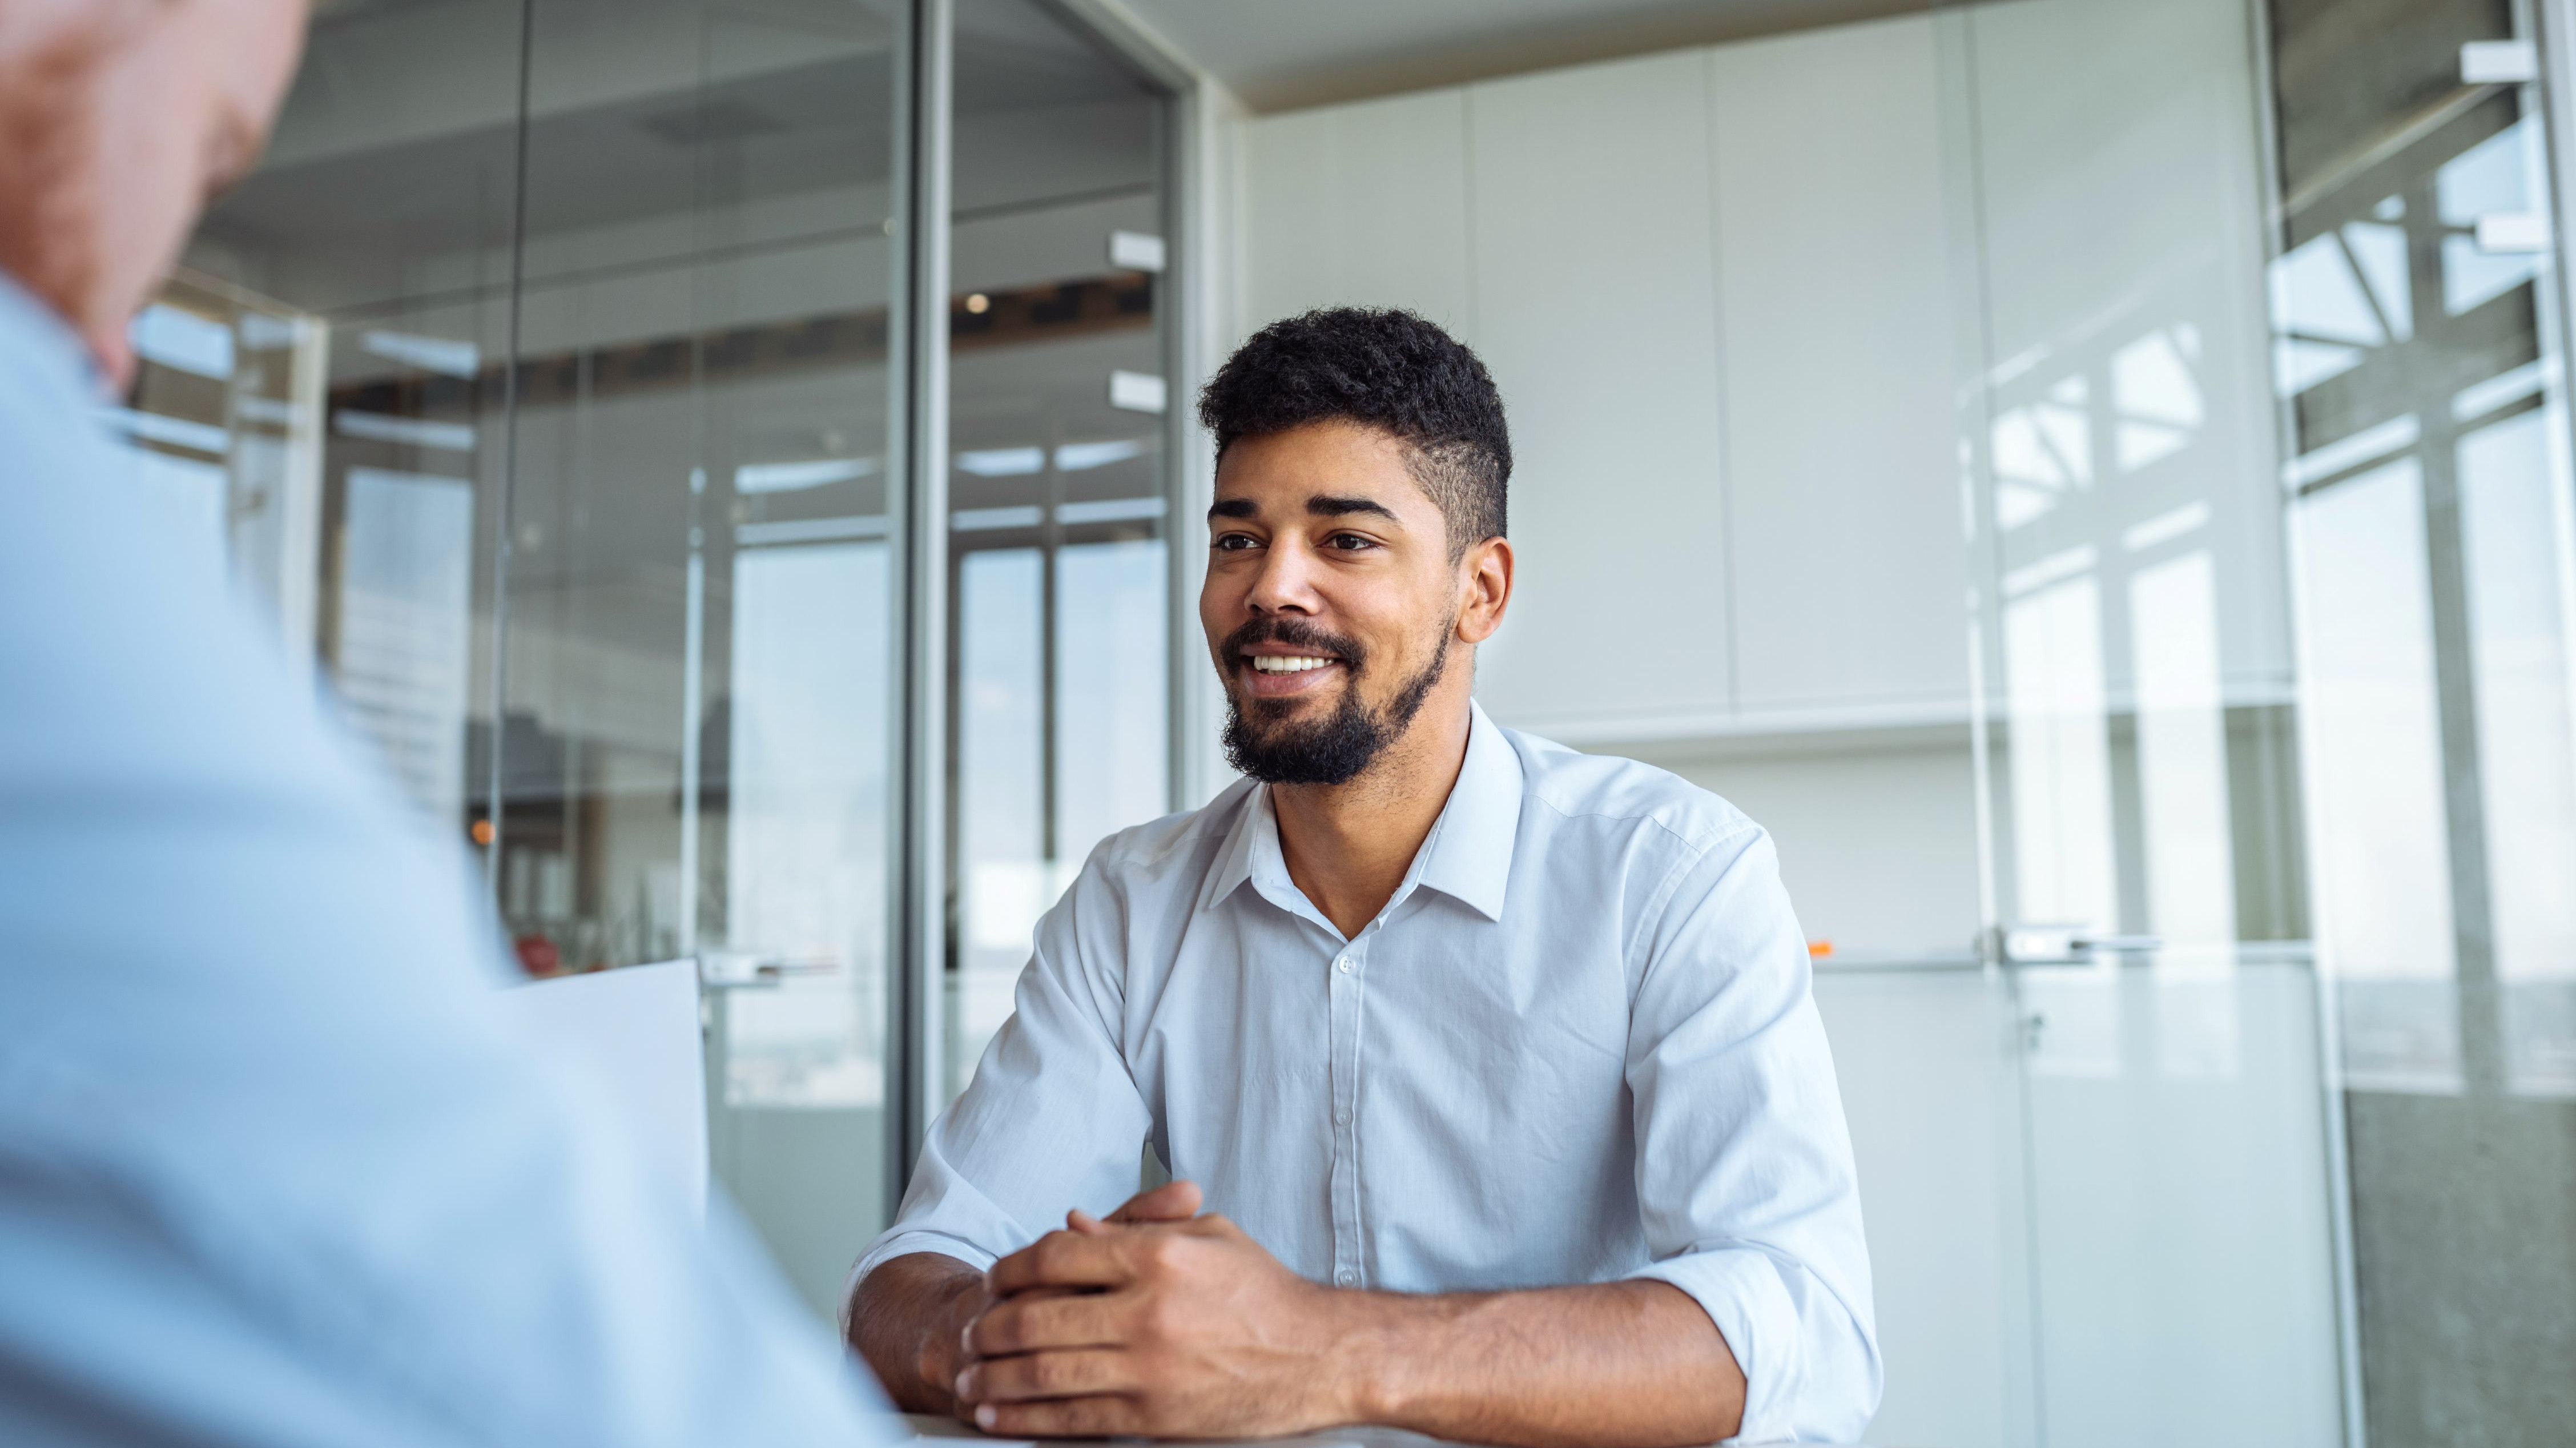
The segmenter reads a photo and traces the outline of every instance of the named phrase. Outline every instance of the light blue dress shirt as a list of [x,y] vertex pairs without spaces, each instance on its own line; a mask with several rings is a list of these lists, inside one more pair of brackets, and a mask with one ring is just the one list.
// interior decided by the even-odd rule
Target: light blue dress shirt
[[1059,1225],[1068,1206],[1105,1212],[1134,1191],[1140,1142],[1293,1270],[1318,1282],[1423,1293],[1660,1278],[1705,1307],[1748,1378],[1742,1437],[1851,1440],[1872,1417],[1882,1383],[1853,1163],[1806,952],[1764,831],[1717,797],[1634,761],[1588,756],[1499,727],[1476,708],[1459,781],[1401,884],[1375,921],[1347,940],[1290,880],[1267,788],[1241,782],[1206,807],[1111,836],[1040,925],[1015,1006],[962,1097],[935,1123],[897,1222],[862,1258],[856,1274],[905,1252],[942,1252],[981,1266]]
[[685,1186],[629,1136],[620,1115],[517,1033],[500,1008],[498,939],[459,845],[427,836],[234,600],[217,564],[129,494],[132,471],[98,428],[95,374],[67,329],[0,276],[0,1441],[12,1445],[761,1445],[866,1445],[890,1436],[881,1400],[822,1326],[796,1307],[739,1222],[722,1212],[702,1230]]

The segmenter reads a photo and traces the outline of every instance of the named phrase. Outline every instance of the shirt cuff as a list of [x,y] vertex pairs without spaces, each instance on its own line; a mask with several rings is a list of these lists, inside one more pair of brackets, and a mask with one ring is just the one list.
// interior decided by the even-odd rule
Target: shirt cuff
[[924,1252],[946,1255],[980,1271],[988,1271],[997,1259],[993,1254],[959,1238],[935,1231],[913,1230],[899,1232],[880,1238],[858,1259],[845,1282],[841,1312],[844,1330],[858,1284],[878,1266],[897,1257]]
[[1719,1248],[1684,1253],[1630,1272],[1626,1280],[1661,1280],[1690,1295],[1709,1316],[1729,1348],[1745,1380],[1745,1400],[1738,1433],[1728,1443],[1752,1443],[1794,1438],[1801,1363],[1798,1315],[1775,1265],[1767,1254],[1751,1248]]

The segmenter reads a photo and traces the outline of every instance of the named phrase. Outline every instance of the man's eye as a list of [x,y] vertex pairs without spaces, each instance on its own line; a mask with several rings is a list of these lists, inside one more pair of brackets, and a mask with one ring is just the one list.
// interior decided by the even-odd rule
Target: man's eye
[[1350,533],[1340,533],[1332,536],[1329,542],[1335,548],[1355,551],[1376,546],[1374,541],[1362,535]]
[[1213,541],[1213,547],[1218,551],[1240,551],[1257,545],[1254,540],[1246,535],[1237,533],[1221,535]]

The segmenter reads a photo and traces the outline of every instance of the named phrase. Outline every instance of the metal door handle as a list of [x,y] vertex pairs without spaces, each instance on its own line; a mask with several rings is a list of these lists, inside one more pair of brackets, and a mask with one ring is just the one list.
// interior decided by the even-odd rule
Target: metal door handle
[[2099,952],[2148,952],[2162,950],[2164,942],[2159,935],[2102,933],[2088,926],[2067,924],[2021,923],[1995,926],[1990,934],[1994,959],[2005,964],[2065,963]]
[[836,958],[791,959],[748,952],[703,952],[695,957],[702,989],[714,991],[762,988],[774,988],[789,976],[819,974],[839,969],[840,961]]

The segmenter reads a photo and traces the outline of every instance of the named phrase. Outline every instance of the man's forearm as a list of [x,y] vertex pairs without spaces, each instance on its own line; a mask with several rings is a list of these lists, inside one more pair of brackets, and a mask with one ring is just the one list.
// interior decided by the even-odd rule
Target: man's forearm
[[899,1407],[913,1412],[953,1413],[953,1382],[961,1364],[963,1329],[991,1300],[983,1272],[957,1259],[934,1253],[912,1253],[880,1264],[860,1282],[851,1303],[847,1332],[850,1345],[864,1359]]
[[1349,1321],[1334,1351],[1333,1372],[1348,1387],[1353,1418],[1449,1439],[1546,1448],[1705,1444],[1733,1435],[1741,1421],[1746,1382],[1728,1345],[1695,1299],[1660,1280],[1499,1293],[1420,1296],[1369,1292],[1338,1294]]

